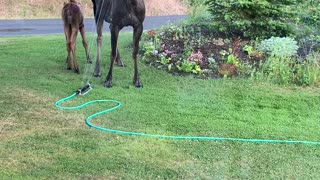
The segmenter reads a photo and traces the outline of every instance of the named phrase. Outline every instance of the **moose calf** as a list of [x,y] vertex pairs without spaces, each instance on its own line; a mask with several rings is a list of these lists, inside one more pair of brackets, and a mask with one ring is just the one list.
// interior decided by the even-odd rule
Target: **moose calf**
[[72,69],[71,60],[71,52],[73,57],[74,72],[76,73],[80,73],[76,57],[76,40],[79,29],[82,37],[82,42],[85,49],[87,63],[91,63],[89,56],[87,41],[85,35],[84,24],[84,20],[82,12],[80,3],[79,3],[74,0],[69,0],[69,2],[64,4],[62,11],[62,17],[64,28],[65,38],[66,36],[67,56],[66,62],[67,64],[67,69],[70,70]]

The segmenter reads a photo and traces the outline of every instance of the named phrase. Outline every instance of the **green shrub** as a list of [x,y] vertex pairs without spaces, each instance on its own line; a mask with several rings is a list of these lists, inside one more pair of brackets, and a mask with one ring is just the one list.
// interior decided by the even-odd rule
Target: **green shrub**
[[215,23],[217,23],[220,31],[225,32],[229,35],[246,37],[251,39],[262,38],[267,38],[273,36],[286,36],[292,33],[292,29],[288,21],[292,16],[288,9],[288,5],[296,4],[294,0],[279,0],[275,1],[267,0],[206,0],[206,4],[209,6],[209,10],[213,16]]
[[294,39],[286,37],[282,38],[278,37],[271,37],[271,38],[264,40],[258,45],[257,49],[262,52],[270,56],[275,56],[281,58],[291,57],[297,54],[298,47],[297,43]]
[[308,54],[307,58],[299,60],[295,58],[291,57],[287,57],[271,56],[267,57],[266,61],[260,65],[260,69],[252,73],[254,79],[271,81],[271,82],[283,85],[295,84],[301,86],[318,85],[320,82],[320,53],[313,53],[309,55]]
[[296,57],[298,48],[297,41],[291,38],[286,37],[282,38],[278,37],[271,37],[271,38],[261,41],[259,45],[257,46],[257,50],[261,52],[265,55],[266,59],[260,66],[258,75],[264,77],[261,79],[266,79],[269,81],[279,84],[285,85],[292,84],[296,84],[297,68],[297,63]]

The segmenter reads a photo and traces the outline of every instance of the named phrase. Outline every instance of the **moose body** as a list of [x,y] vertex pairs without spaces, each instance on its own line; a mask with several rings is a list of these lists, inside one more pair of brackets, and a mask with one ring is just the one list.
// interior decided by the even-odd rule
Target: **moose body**
[[102,32],[104,20],[110,24],[111,40],[111,59],[110,68],[104,84],[105,87],[112,87],[112,73],[115,60],[117,60],[117,65],[123,67],[124,65],[122,61],[117,47],[118,41],[119,32],[123,27],[128,26],[133,26],[133,50],[132,54],[134,62],[134,75],[133,82],[136,87],[142,87],[142,84],[139,79],[138,68],[137,56],[139,48],[139,43],[143,30],[143,22],[145,18],[145,6],[143,0],[92,0],[93,4],[93,8],[94,14],[97,30],[97,57],[95,69],[94,76],[99,77],[101,76],[100,65],[100,60],[102,37]]
[[69,2],[68,3],[64,3],[64,5],[62,9],[62,17],[64,28],[65,35],[66,39],[67,53],[67,59],[66,61],[67,65],[67,69],[70,70],[72,69],[71,64],[71,54],[72,52],[73,60],[74,70],[76,73],[80,73],[76,57],[76,40],[79,29],[82,37],[82,42],[85,49],[87,63],[91,63],[89,56],[87,41],[85,35],[84,25],[83,22],[84,20],[80,5],[79,3],[78,3],[74,0],[69,0]]

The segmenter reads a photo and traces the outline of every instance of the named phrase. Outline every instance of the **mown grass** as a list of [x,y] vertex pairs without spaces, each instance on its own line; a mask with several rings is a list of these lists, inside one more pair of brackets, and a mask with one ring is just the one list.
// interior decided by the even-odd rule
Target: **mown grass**
[[[79,39],[77,49],[81,75],[66,70],[65,59],[65,44],[63,35],[0,38],[0,149],[0,179],[165,179],[320,179],[320,146],[276,144],[262,144],[231,142],[201,141],[181,141],[124,136],[106,133],[90,129],[84,123],[84,118],[97,110],[110,106],[102,104],[77,111],[61,111],[53,107],[55,101],[72,93],[90,79],[95,90],[83,97],[78,97],[67,105],[73,105],[96,99],[113,99],[121,101],[123,105],[119,110],[93,120],[95,124],[115,129],[156,134],[198,136],[203,136],[320,141],[320,88],[283,87],[244,80],[200,80],[189,77],[177,77],[148,66],[140,62],[139,66],[144,88],[138,90],[132,86],[133,68],[129,46],[131,42],[131,33],[121,34],[120,47],[126,68],[114,68],[114,88],[108,89],[102,87],[109,62],[109,34],[104,37],[103,58],[103,78],[98,79],[91,77],[93,64],[85,70],[84,52]],[[95,37],[89,33],[90,49],[93,60],[95,52]]]

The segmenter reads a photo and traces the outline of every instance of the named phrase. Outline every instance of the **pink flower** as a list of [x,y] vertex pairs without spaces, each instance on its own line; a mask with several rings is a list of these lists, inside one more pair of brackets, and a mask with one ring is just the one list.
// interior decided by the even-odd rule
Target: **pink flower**
[[191,55],[190,56],[190,57],[186,60],[190,62],[191,61],[198,63],[201,63],[203,58],[203,56],[201,52],[199,50],[198,52]]
[[165,50],[166,55],[171,55],[173,53],[171,51],[167,50]]

